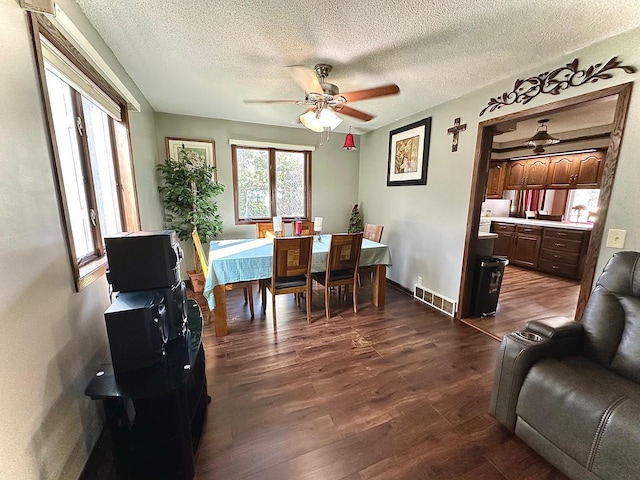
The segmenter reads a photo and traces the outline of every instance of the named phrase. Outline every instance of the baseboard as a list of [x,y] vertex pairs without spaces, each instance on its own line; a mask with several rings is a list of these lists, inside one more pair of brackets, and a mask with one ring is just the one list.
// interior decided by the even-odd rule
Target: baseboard
[[409,296],[413,296],[413,292],[409,289],[408,289],[396,282],[387,278],[386,282],[398,290],[405,294]]

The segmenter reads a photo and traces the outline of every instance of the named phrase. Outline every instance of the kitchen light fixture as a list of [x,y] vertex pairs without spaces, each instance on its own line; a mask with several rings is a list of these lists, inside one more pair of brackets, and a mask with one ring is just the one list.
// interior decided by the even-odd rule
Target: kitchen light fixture
[[330,130],[334,130],[342,121],[334,112],[326,108],[321,108],[317,109],[313,109],[308,111],[299,117],[302,124],[309,129],[316,132],[322,132],[326,129]]
[[534,153],[541,153],[545,151],[543,147],[559,143],[560,140],[549,135],[547,131],[547,127],[546,123],[550,119],[542,119],[537,122],[541,124],[537,129],[536,134],[528,140],[527,145],[532,148]]
[[343,146],[342,148],[349,151],[353,150],[357,150],[357,148],[354,141],[354,137],[352,133],[351,132],[351,127],[350,125],[349,130],[349,131],[345,137],[345,141]]

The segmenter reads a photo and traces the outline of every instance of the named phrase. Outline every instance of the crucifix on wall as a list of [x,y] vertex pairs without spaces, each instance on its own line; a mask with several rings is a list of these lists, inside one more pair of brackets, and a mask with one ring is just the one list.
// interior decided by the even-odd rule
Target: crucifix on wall
[[458,148],[458,144],[459,132],[467,130],[466,129],[467,124],[461,124],[461,118],[457,117],[454,121],[454,126],[447,130],[448,134],[452,134],[453,136],[452,143],[452,147],[451,151],[456,152]]

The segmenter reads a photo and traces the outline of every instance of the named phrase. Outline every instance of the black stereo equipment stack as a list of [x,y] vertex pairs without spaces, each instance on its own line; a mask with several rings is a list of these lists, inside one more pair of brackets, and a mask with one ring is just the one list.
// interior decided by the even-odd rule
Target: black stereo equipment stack
[[103,364],[84,392],[93,399],[102,401],[110,435],[102,437],[111,445],[112,457],[103,456],[106,470],[114,468],[118,479],[191,480],[195,472],[194,456],[202,433],[209,398],[206,384],[204,348],[202,344],[202,317],[198,306],[192,299],[187,301],[185,287],[179,276],[182,253],[175,231],[123,233],[105,239],[109,267],[108,280],[117,296],[104,315],[111,353],[111,363]]
[[180,279],[180,264],[182,253],[176,233],[170,230],[164,231],[123,233],[105,238],[109,270],[106,277],[117,295],[115,301],[104,313],[114,371],[117,374],[155,365],[162,360],[167,342],[187,336],[186,320],[186,292],[184,284]]

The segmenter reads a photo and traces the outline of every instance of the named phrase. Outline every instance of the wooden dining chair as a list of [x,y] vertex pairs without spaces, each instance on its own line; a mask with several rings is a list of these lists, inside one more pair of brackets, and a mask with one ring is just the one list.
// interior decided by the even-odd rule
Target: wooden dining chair
[[[252,320],[254,317],[254,310],[252,281],[247,281],[243,282],[237,282],[224,285],[227,290],[232,290],[236,288],[243,288],[244,298],[246,304],[248,301]],[[192,232],[192,238],[197,254],[205,282],[209,271],[209,266],[196,228],[194,228]],[[207,317],[209,316],[208,305],[205,301]]]
[[358,267],[363,236],[362,232],[353,234],[332,234],[327,258],[326,271],[319,273],[313,273],[312,278],[324,286],[326,319],[330,319],[330,289],[333,287],[340,287],[345,286],[345,298],[348,293],[348,288],[351,284],[353,292],[353,306],[354,312],[357,312],[357,281]]
[[[301,235],[305,236],[308,235],[314,235],[314,222],[312,221],[302,221],[302,231]],[[293,236],[295,231],[295,221],[289,223],[289,227],[291,232],[291,236]]]
[[[372,224],[366,224],[364,230],[363,237],[368,240],[380,243],[383,230],[383,226]],[[358,285],[361,286],[361,275],[368,274],[370,279],[373,274],[373,269],[371,266],[359,267],[358,278]]]
[[371,224],[366,224],[364,230],[363,236],[367,239],[375,242],[380,243],[381,238],[384,226],[382,226]]
[[311,324],[311,292],[312,280],[311,275],[313,236],[301,236],[299,237],[292,237],[274,238],[273,245],[273,257],[272,278],[265,280],[265,286],[272,294],[272,312],[274,332],[277,328],[276,317],[276,296],[282,294],[295,293],[306,293],[307,322]]
[[272,222],[261,222],[256,224],[256,238],[270,238],[276,237],[274,227]]

